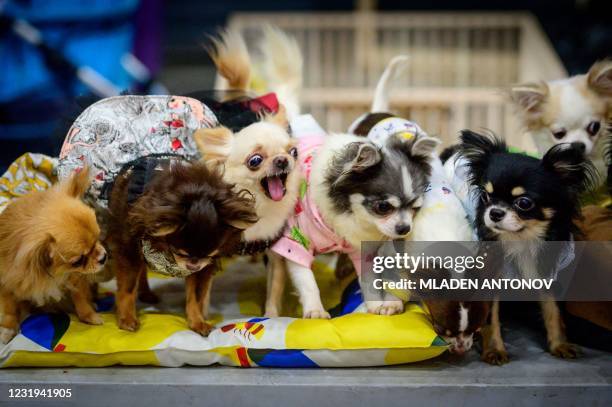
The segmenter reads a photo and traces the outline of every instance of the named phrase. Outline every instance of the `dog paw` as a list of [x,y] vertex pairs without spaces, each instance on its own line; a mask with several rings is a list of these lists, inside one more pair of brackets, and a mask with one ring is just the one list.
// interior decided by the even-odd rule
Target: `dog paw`
[[390,301],[383,301],[379,308],[377,313],[380,315],[391,315],[398,314],[403,312],[404,306],[403,302],[398,300],[392,300]]
[[550,352],[553,356],[566,359],[573,359],[581,356],[582,353],[580,348],[576,345],[567,342],[563,342],[556,345],[550,347]]
[[138,294],[138,298],[141,302],[149,304],[157,304],[161,301],[160,300],[159,296],[152,291],[143,291]]
[[202,336],[207,337],[213,329],[213,326],[204,321],[195,321],[189,323],[189,328],[193,331],[201,335]]
[[120,329],[132,332],[134,332],[138,330],[140,326],[140,322],[139,321],[136,317],[132,316],[125,316],[127,317],[122,317],[118,319],[118,325]]
[[94,312],[94,313],[89,314],[81,317],[80,320],[85,323],[92,325],[101,325],[105,322],[100,314]]
[[6,344],[10,342],[12,338],[16,336],[17,332],[15,329],[6,328],[4,327],[0,327],[0,343],[2,344]]
[[482,354],[481,359],[488,364],[500,366],[509,362],[508,352],[503,349],[490,349],[488,350],[484,350]]
[[306,319],[330,319],[331,317],[329,313],[322,309],[315,309],[313,310],[305,311],[303,314],[303,318]]
[[368,313],[373,314],[379,314],[381,308],[383,303],[383,301],[366,301],[366,306]]

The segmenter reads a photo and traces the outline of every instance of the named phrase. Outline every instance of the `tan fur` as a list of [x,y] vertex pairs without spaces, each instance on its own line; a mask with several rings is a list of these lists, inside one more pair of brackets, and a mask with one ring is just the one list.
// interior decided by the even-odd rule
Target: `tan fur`
[[188,322],[188,326],[194,331],[204,336],[208,335],[212,329],[212,325],[208,324],[205,319],[208,317],[208,309],[210,301],[210,295],[214,273],[215,273],[214,267],[211,266],[191,275],[186,278],[186,314]]
[[[236,133],[224,127],[198,130],[194,135],[195,142],[206,163],[212,167],[219,166],[223,168],[223,179],[236,185],[236,190],[248,190],[256,200],[256,211],[259,221],[245,230],[244,239],[248,241],[277,237],[294,207],[297,198],[300,177],[297,170],[296,161],[289,153],[296,143],[288,134],[288,120],[285,107],[281,104],[277,113],[263,115],[261,121],[250,125]],[[219,72],[228,82],[229,90],[245,90],[249,87],[246,78],[250,76],[250,58],[242,37],[237,31],[222,32],[219,39],[213,39],[215,49],[211,54]],[[282,156],[288,158],[290,165],[290,171],[285,184],[286,194],[281,201],[273,201],[267,196],[261,184],[263,178],[276,172],[272,165],[273,158]],[[265,160],[255,172],[246,167],[247,159],[255,153],[261,154]]]
[[264,76],[270,90],[276,93],[279,100],[287,109],[287,116],[291,119],[299,115],[301,110],[299,101],[303,78],[303,57],[299,46],[296,40],[279,29],[268,25],[263,27],[263,35],[262,40],[259,45],[263,56],[262,61]]
[[289,125],[287,116],[287,112],[285,106],[281,104],[278,109],[278,113],[271,115],[266,115],[264,120],[268,122],[276,125],[282,128],[287,129]]
[[230,153],[229,149],[231,145],[231,141],[233,134],[228,128],[222,126],[215,128],[202,128],[196,131],[193,135],[195,143],[206,162],[215,162],[224,161]]
[[555,210],[551,208],[543,208],[542,211],[546,219],[552,219],[555,213]]
[[285,260],[277,254],[270,251],[268,254],[269,261],[268,265],[267,282],[267,292],[265,308],[265,316],[270,318],[280,316],[282,311],[282,301],[287,275]]
[[491,182],[487,182],[485,185],[485,188],[486,192],[490,194],[494,192],[493,186]]
[[[89,186],[88,171],[84,171],[63,182],[55,185],[46,191],[32,192],[12,202],[0,216],[0,291],[4,313],[2,327],[15,329],[18,316],[5,311],[15,308],[11,305],[11,301],[26,302],[38,307],[59,302],[70,291],[78,316],[86,323],[101,323],[91,304],[90,286],[85,277],[101,270],[106,253],[99,240],[100,231],[93,210],[81,202],[80,198]],[[85,256],[82,265],[72,266],[81,256]]]
[[612,60],[609,60],[599,61],[592,66],[587,75],[587,79],[588,87],[597,93],[607,97],[612,97]]
[[483,327],[481,333],[483,342],[482,345],[482,352],[481,356],[482,360],[490,364],[501,365],[508,362],[508,356],[501,334],[501,326],[499,316],[499,301],[495,300],[492,305],[490,315],[490,324]]
[[[269,239],[276,236],[281,229],[293,209],[297,197],[300,177],[296,166],[296,162],[289,152],[295,145],[295,140],[291,139],[284,127],[279,126],[271,118],[251,125],[234,134],[226,128],[201,131],[195,135],[196,142],[206,162],[212,165],[221,165],[225,171],[223,177],[226,182],[236,184],[236,189],[246,189],[255,197],[258,222],[246,229],[245,234],[245,240]],[[291,171],[286,180],[286,195],[281,201],[274,201],[268,198],[260,182],[265,177],[275,172],[272,166],[272,160],[280,155],[289,159]],[[255,171],[250,170],[245,164],[249,157],[255,153],[261,154],[264,159],[263,164]]]
[[565,358],[576,358],[580,353],[579,348],[575,345],[568,343],[565,334],[565,327],[558,307],[553,297],[548,298],[544,298],[540,303],[543,315],[544,323],[547,333],[547,339],[550,352],[555,356]]
[[228,89],[244,91],[248,90],[251,76],[251,61],[244,40],[238,31],[233,30],[229,30],[220,33],[219,38],[212,38],[213,46],[207,49],[208,53],[215,64],[220,75],[228,81]]
[[514,187],[511,191],[511,194],[514,196],[519,196],[525,194],[526,190],[522,187],[520,186],[516,186],[518,187]]

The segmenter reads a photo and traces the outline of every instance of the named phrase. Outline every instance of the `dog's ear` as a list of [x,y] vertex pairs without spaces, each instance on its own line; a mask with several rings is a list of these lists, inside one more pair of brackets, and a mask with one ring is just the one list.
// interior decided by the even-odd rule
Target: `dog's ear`
[[220,162],[224,162],[230,154],[233,137],[233,132],[229,129],[223,126],[212,128],[202,128],[195,131],[193,137],[197,147],[201,154],[205,162],[213,161]]
[[89,169],[86,165],[79,172],[75,172],[71,175],[68,180],[64,181],[60,188],[61,188],[63,192],[72,197],[77,198],[82,198],[90,186]]
[[587,75],[587,81],[588,85],[593,91],[606,97],[612,97],[612,60],[606,60],[602,61],[598,61],[592,66]]
[[349,157],[352,157],[350,161],[345,164],[344,168],[345,172],[360,172],[379,163],[382,157],[377,147],[370,143],[351,143],[348,153]]
[[507,147],[504,141],[497,137],[493,133],[481,134],[468,129],[460,131],[460,136],[461,144],[459,148],[463,156],[464,156],[468,159],[472,158],[477,159],[490,154],[505,152],[507,151]]
[[348,145],[341,154],[334,159],[333,165],[337,170],[334,175],[335,179],[332,184],[336,184],[352,173],[359,173],[379,163],[382,158],[380,151],[375,145],[369,142],[353,142]]
[[410,152],[414,156],[421,156],[426,158],[430,158],[433,152],[437,147],[440,143],[440,140],[436,138],[428,136],[419,136],[416,141],[412,144]]
[[236,196],[227,197],[226,199],[222,200],[218,208],[220,216],[228,225],[240,230],[244,230],[251,226],[258,221],[258,218],[255,211],[255,201],[252,195],[248,191],[243,190]]
[[492,133],[486,134],[482,134],[469,130],[462,130],[460,134],[461,145],[459,147],[459,154],[466,159],[469,170],[469,182],[474,185],[479,185],[486,169],[491,155],[497,153],[506,152],[507,148],[504,141],[496,137]]
[[538,82],[536,83],[527,83],[513,86],[509,91],[509,95],[512,102],[519,109],[520,113],[524,115],[527,120],[535,120],[541,117],[545,103],[548,97],[549,93],[548,85],[544,82]]
[[270,123],[276,124],[284,129],[287,129],[289,125],[285,106],[283,104],[279,104],[278,111],[274,114],[266,115],[265,120]]
[[29,256],[30,269],[39,273],[49,274],[49,269],[53,263],[53,258],[56,254],[54,249],[55,245],[55,239],[49,234],[47,234],[44,239],[37,243],[32,252],[28,254]]
[[542,159],[542,165],[547,169],[557,174],[563,182],[563,184],[569,186],[574,192],[583,192],[593,187],[596,183],[596,171],[592,163],[587,159],[582,151],[574,147],[569,143],[562,143],[556,145],[549,149]]

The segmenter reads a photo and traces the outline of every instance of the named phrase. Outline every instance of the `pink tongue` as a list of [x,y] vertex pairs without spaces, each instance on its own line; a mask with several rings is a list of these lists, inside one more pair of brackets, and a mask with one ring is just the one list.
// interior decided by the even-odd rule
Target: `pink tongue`
[[284,189],[283,184],[280,177],[268,177],[267,182],[268,192],[272,200],[277,201],[283,200],[284,193]]

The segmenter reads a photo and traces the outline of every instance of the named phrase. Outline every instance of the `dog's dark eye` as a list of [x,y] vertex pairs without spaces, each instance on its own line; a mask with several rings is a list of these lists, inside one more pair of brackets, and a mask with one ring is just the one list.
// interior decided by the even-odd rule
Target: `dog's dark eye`
[[386,215],[390,213],[395,209],[389,202],[385,201],[377,201],[373,206],[373,211],[379,215]]
[[522,211],[528,211],[534,208],[534,203],[530,198],[526,197],[518,197],[514,202],[514,206],[518,209]]
[[485,204],[489,203],[490,199],[489,195],[486,191],[482,190],[480,196],[481,201]]
[[594,136],[599,132],[600,128],[600,122],[597,121],[593,121],[589,123],[586,129],[589,134],[589,135]]
[[565,137],[567,133],[568,132],[564,129],[560,129],[552,132],[554,138],[559,140]]
[[71,265],[76,268],[78,267],[82,267],[85,264],[86,258],[84,255],[81,255],[77,260],[72,262]]
[[298,156],[298,152],[297,148],[294,147],[289,150],[289,153],[293,158],[297,158]]
[[263,158],[262,156],[258,154],[253,154],[247,161],[247,165],[250,169],[254,170],[258,168],[262,163],[263,162]]

